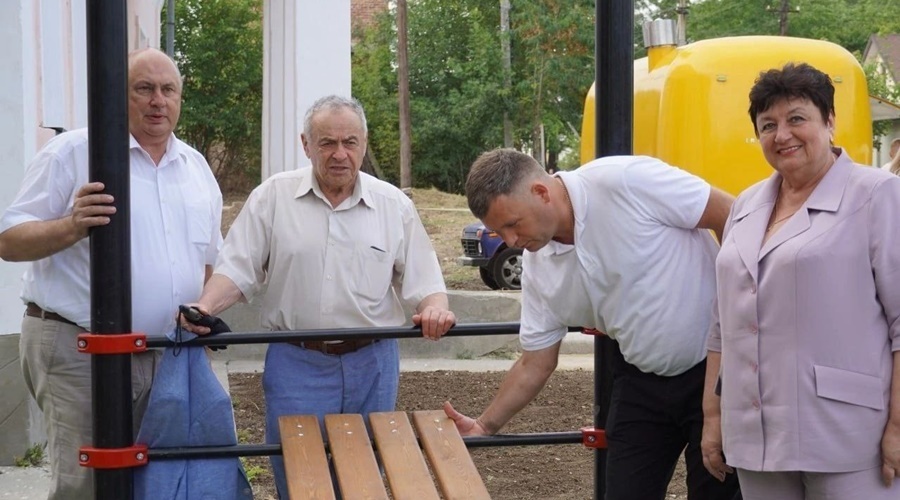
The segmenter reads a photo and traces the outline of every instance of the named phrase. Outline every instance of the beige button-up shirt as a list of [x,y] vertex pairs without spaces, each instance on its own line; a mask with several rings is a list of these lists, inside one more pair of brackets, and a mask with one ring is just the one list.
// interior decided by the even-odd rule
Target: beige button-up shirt
[[411,200],[397,188],[361,172],[352,195],[333,209],[320,190],[311,167],[272,176],[253,191],[227,235],[215,272],[231,279],[249,300],[267,283],[261,306],[261,326],[273,330],[295,330],[402,325],[406,320],[401,301],[412,308],[428,295],[446,291],[437,257]]

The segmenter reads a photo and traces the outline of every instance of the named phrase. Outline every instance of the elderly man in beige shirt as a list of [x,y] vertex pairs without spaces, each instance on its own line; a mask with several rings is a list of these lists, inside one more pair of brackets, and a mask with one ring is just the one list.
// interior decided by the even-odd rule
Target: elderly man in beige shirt
[[[238,301],[251,298],[267,283],[262,299],[261,318],[263,328],[275,330],[400,326],[406,321],[402,303],[416,309],[412,319],[427,338],[438,339],[457,321],[449,308],[441,270],[429,238],[410,199],[395,187],[358,171],[366,150],[367,129],[364,112],[358,101],[330,95],[315,102],[306,115],[301,143],[313,166],[274,175],[253,191],[229,232],[212,277],[195,306],[206,314],[216,314]],[[365,413],[394,410],[399,379],[399,357],[396,339],[347,341],[339,343],[301,342],[269,345],[263,379],[267,409],[267,443],[280,443],[278,417],[288,414],[317,414],[320,420],[328,413]],[[282,456],[271,457],[280,497],[288,498]],[[205,334],[209,329],[188,325],[188,329]]]

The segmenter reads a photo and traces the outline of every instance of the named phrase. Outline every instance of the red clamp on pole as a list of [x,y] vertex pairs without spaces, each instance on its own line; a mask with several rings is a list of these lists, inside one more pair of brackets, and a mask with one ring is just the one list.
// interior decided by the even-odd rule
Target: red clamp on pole
[[583,327],[582,329],[582,333],[588,335],[601,336],[605,336],[605,333],[593,328]]
[[102,334],[95,334],[83,333],[78,335],[77,340],[77,347],[79,352],[91,354],[124,354],[145,352],[147,350],[146,343],[146,335],[142,333]]
[[583,439],[583,445],[588,448],[603,449],[607,448],[607,441],[604,429],[597,429],[593,427],[585,427],[581,428]]
[[81,466],[97,469],[117,469],[130,468],[147,465],[148,461],[147,449],[147,445],[135,445],[130,447],[109,449],[86,447],[79,448],[79,462]]

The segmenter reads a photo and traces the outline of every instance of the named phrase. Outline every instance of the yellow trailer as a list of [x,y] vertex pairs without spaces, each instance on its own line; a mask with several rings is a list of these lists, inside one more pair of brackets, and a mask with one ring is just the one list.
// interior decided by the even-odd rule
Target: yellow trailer
[[[843,147],[856,162],[870,165],[872,154],[872,123],[866,79],[862,67],[846,49],[829,42],[799,38],[764,36],[748,36],[705,40],[682,46],[664,45],[649,48],[647,57],[634,61],[634,123],[633,154],[653,156],[698,175],[715,186],[735,194],[772,173],[772,169],[765,161],[749,118],[749,90],[761,71],[781,67],[788,62],[806,62],[830,75],[835,86],[836,145]],[[581,139],[581,160],[584,164],[594,158],[595,128],[595,89],[592,85],[585,102]]]

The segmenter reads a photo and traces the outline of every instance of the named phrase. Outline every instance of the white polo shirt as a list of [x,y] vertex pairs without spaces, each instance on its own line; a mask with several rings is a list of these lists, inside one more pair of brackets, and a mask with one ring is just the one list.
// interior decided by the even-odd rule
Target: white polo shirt
[[[158,167],[132,136],[130,143],[132,330],[152,335],[161,335],[175,327],[174,319],[178,304],[194,302],[199,298],[205,274],[204,265],[213,265],[222,241],[220,227],[222,203],[221,193],[208,164],[200,153],[172,136]],[[58,219],[71,214],[76,193],[88,180],[88,129],[80,129],[55,136],[37,155],[27,170],[21,187],[11,206],[7,208],[0,219],[0,232],[26,222]],[[29,264],[23,278],[24,284],[21,296],[24,302],[34,302],[45,310],[59,314],[86,329],[90,327],[90,264],[89,238],[85,238],[67,249]]]
[[437,257],[411,200],[396,187],[361,172],[351,196],[333,209],[320,190],[310,166],[272,176],[253,191],[228,233],[215,272],[231,279],[248,299],[254,297],[265,282],[268,286],[261,302],[261,324],[265,329],[290,330],[403,325],[406,320],[400,300],[413,308],[428,295],[446,291]]
[[574,171],[558,173],[568,190],[575,214],[575,245],[565,245],[552,241],[537,252],[525,251],[520,339],[524,350],[539,350],[553,345],[564,337],[568,326],[584,326],[598,329],[617,341],[626,361],[647,373],[669,376],[680,374],[703,360],[715,289],[715,256],[719,248],[709,231],[695,228],[708,202],[711,186],[700,178],[653,158],[622,156],[598,159]]

